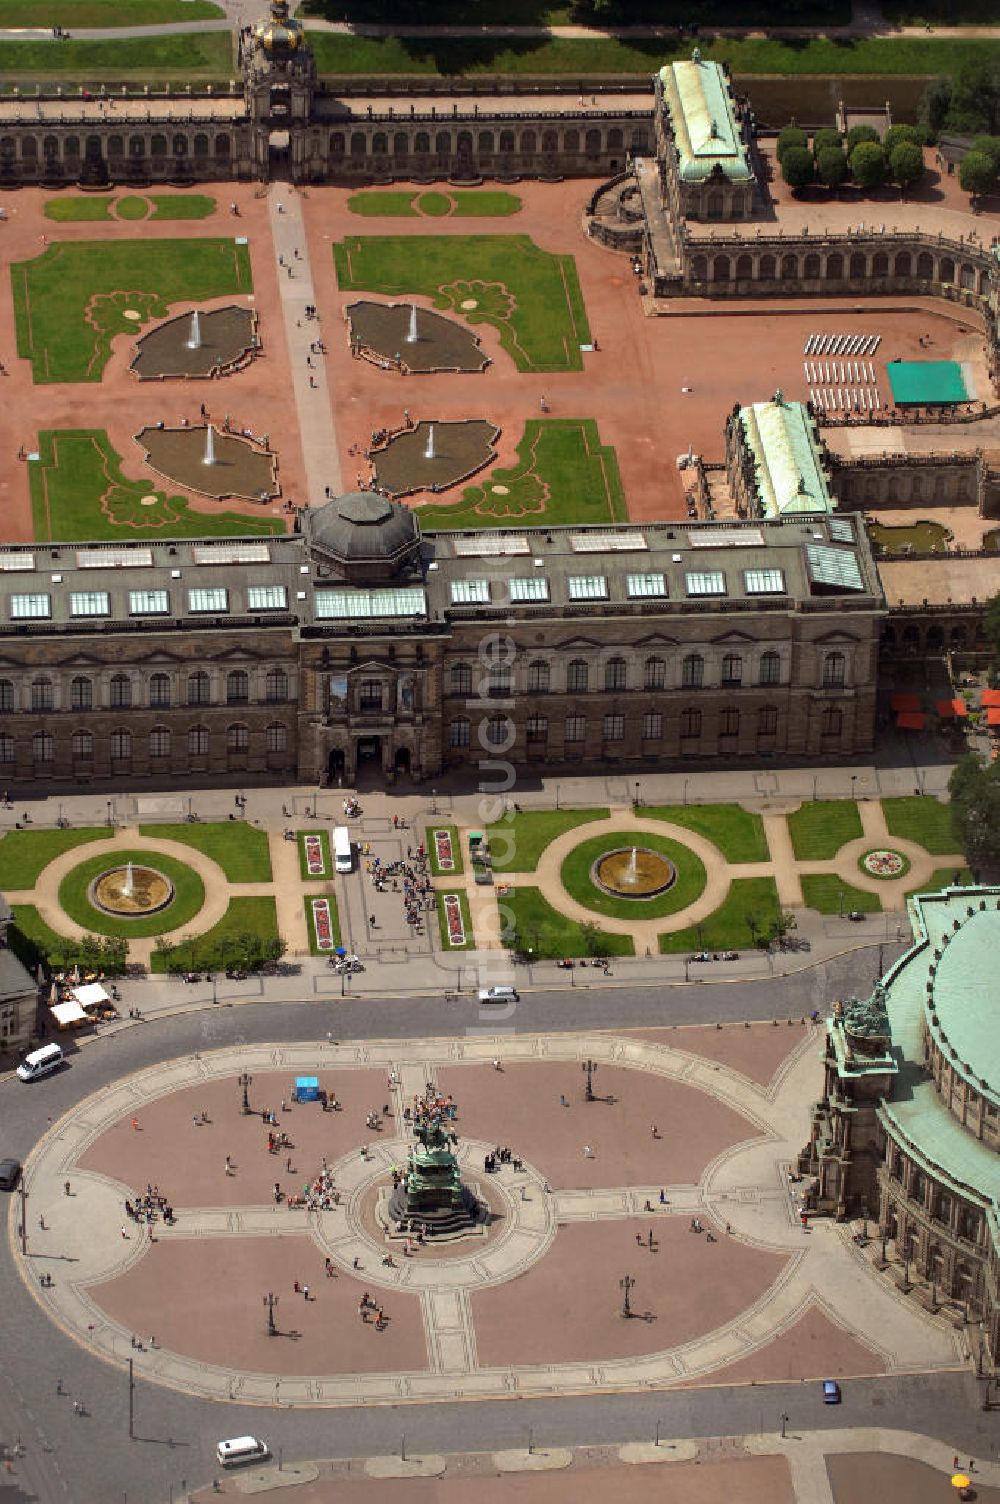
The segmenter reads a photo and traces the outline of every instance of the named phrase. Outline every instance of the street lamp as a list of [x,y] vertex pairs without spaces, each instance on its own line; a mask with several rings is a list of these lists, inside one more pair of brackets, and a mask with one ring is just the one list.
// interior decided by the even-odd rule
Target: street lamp
[[107,817],[106,822],[108,826],[111,826],[113,822],[112,813],[112,800],[109,798],[106,802]]
[[243,1115],[250,1115],[252,1111],[249,1101],[248,1092],[253,1080],[252,1076],[244,1070],[238,1077],[238,1083],[241,1089],[242,1095],[242,1099],[241,1108]]
[[635,1283],[635,1279],[627,1274],[619,1281],[619,1287],[623,1293],[623,1301],[621,1314],[625,1317],[632,1317],[632,1312],[630,1300],[630,1293]]
[[593,1077],[598,1068],[598,1064],[589,1058],[581,1063],[581,1068],[586,1077],[585,1100],[589,1102],[596,1100],[593,1088]]
[[780,1417],[781,1427],[781,1437],[786,1439],[786,1428],[790,1417],[783,1411]]
[[688,802],[688,789],[689,779],[685,777],[683,785],[683,804],[686,806]]
[[279,1303],[279,1297],[271,1292],[261,1298],[267,1314],[267,1335],[272,1338],[278,1334],[275,1319],[275,1311]]
[[637,809],[640,805],[640,783],[638,779],[635,783],[634,805]]
[[213,1005],[218,1004],[217,989],[217,978],[214,972],[211,978],[213,991],[212,1000]]
[[431,813],[436,816],[438,814],[437,797],[437,791],[435,787],[432,791],[432,802]]
[[851,799],[854,800],[856,795],[856,786],[858,775],[853,773],[850,777],[851,787]]

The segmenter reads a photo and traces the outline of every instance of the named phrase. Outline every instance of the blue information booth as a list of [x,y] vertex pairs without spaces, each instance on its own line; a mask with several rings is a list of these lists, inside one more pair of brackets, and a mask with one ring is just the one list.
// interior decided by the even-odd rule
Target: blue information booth
[[301,1076],[296,1078],[294,1089],[292,1093],[292,1099],[297,1102],[319,1101],[321,1096],[318,1077]]

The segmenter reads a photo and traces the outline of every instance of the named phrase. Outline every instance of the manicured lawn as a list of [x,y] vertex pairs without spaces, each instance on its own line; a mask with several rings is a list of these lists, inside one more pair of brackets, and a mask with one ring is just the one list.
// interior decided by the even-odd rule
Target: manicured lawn
[[125,27],[186,21],[217,19],[225,15],[222,7],[209,0],[0,0],[0,29],[61,26],[67,29]]
[[[69,917],[90,932],[136,938],[152,936],[187,925],[204,905],[205,893],[201,878],[188,866],[171,858],[138,847],[89,858],[72,869],[61,882],[58,894],[59,903]],[[175,890],[173,901],[157,913],[129,920],[116,918],[97,909],[88,900],[87,889],[92,880],[111,867],[123,866],[130,860],[138,865],[149,865],[171,880]]]
[[452,207],[451,200],[448,194],[433,190],[420,194],[418,212],[428,217],[436,218],[446,217],[451,213]]
[[21,40],[0,40],[0,82],[20,79],[30,83],[50,79],[69,79],[74,86],[119,83],[128,79],[164,85],[169,82],[173,90],[182,91],[188,82],[228,86],[228,78],[235,75],[232,31],[224,30],[202,34],[179,33],[115,39]]
[[486,832],[494,870],[498,872],[512,871],[523,872],[534,870],[543,851],[558,836],[566,831],[593,821],[608,818],[610,812],[607,808],[591,810],[527,811],[513,815],[502,822],[489,826]]
[[[305,909],[310,948],[310,955],[329,957],[332,953],[329,948],[321,949],[317,941],[311,901],[307,898],[305,904]],[[315,896],[326,898],[330,907],[330,918],[334,947],[340,946],[342,942],[341,928],[339,921],[339,913],[336,898],[332,890]]]
[[882,806],[887,828],[892,835],[917,843],[933,855],[954,854],[961,850],[961,843],[953,828],[951,806],[931,796],[906,796],[897,798],[883,798]]
[[423,530],[600,524],[627,520],[627,511],[615,448],[601,443],[596,422],[592,419],[528,420],[518,447],[517,466],[492,470],[484,482],[465,488],[460,501],[450,505],[429,505],[418,508]]
[[416,191],[375,189],[361,191],[350,196],[347,200],[347,208],[352,212],[364,217],[417,217],[414,201],[417,196]]
[[[205,958],[217,957],[220,948],[228,941],[235,942],[246,935],[265,941],[278,936],[275,900],[270,897],[238,897],[230,900],[226,912],[220,921],[202,934],[180,942],[171,952],[171,962],[181,970],[205,970]],[[150,972],[161,973],[166,972],[166,957],[154,950],[150,963]]]
[[192,847],[215,861],[222,869],[227,881],[236,883],[271,882],[272,874],[267,836],[265,832],[242,821],[223,822],[139,825],[140,835],[175,841]]
[[[332,878],[334,870],[328,832],[323,829],[298,832],[297,838],[300,868],[300,874],[303,881],[312,883]],[[310,873],[307,862],[305,840],[307,835],[317,837],[320,843],[324,871],[319,874]]]
[[45,922],[34,905],[16,905],[13,910],[13,926],[11,932],[11,947],[25,965],[32,969],[41,961],[45,960],[52,952],[61,950],[67,943],[66,938],[60,935]]
[[110,196],[97,195],[56,197],[46,200],[43,211],[46,217],[58,222],[101,221],[110,221],[112,217],[110,211],[113,200]]
[[908,899],[919,893],[933,893],[952,886],[961,887],[973,885],[972,873],[966,868],[943,867],[934,870],[925,883],[908,890],[904,896]]
[[444,902],[445,893],[441,892],[436,894],[436,905],[441,947],[444,952],[475,949],[475,942],[467,895],[459,888],[455,892],[458,899],[466,938],[464,944],[457,945],[450,942],[448,936],[448,928]]
[[[376,292],[391,296],[420,294],[432,298],[436,307],[473,323],[487,322],[497,328],[503,347],[521,372],[582,370],[581,346],[591,338],[573,255],[556,255],[542,250],[527,236],[466,236],[348,237],[333,247],[340,289]],[[462,303],[475,301],[476,307],[463,310]]]
[[123,475],[119,458],[104,429],[94,430],[41,431],[38,436],[39,460],[28,463],[34,533],[36,541],[113,540],[123,542],[160,537],[201,537],[257,534],[271,536],[285,531],[280,518],[245,515],[226,511],[194,512],[186,498],[170,495],[153,481],[132,481]]
[[[567,892],[580,903],[600,914],[610,917],[642,920],[662,917],[679,911],[698,898],[705,888],[706,873],[702,862],[690,849],[664,836],[642,834],[640,838],[631,833],[614,833],[583,841],[568,854],[560,867],[560,879]],[[614,849],[630,846],[635,842],[664,856],[675,865],[676,877],[674,885],[664,892],[646,900],[618,898],[604,892],[594,883],[590,875],[593,863],[603,854]]]
[[41,872],[53,859],[67,850],[98,840],[109,839],[113,832],[107,827],[68,830],[64,829],[37,831],[9,831],[0,841],[0,892],[25,891],[34,887]]
[[507,217],[521,209],[521,200],[517,195],[499,190],[449,190],[415,191],[372,189],[359,192],[348,197],[347,206],[351,212],[368,217],[449,217]]
[[[170,303],[250,293],[253,287],[248,248],[231,239],[209,238],[182,240],[125,239],[107,242],[85,241],[51,243],[39,257],[10,265],[19,356],[31,358],[34,382],[99,381],[110,353],[112,336],[123,333],[138,334],[145,323],[167,317]],[[138,321],[124,318],[125,310],[137,310],[143,317]]]
[[197,220],[209,217],[218,208],[216,199],[208,195],[193,193],[153,194],[149,196],[154,208],[152,219],[156,221],[173,220]]
[[150,212],[149,204],[145,198],[135,195],[128,195],[115,201],[115,213],[118,219],[134,221],[145,219]]
[[641,816],[671,822],[702,835],[716,846],[728,862],[734,864],[762,862],[769,860],[769,850],[761,817],[734,804],[720,804],[699,806],[643,806],[637,811]]
[[766,877],[736,879],[731,883],[725,901],[699,924],[658,936],[659,949],[664,955],[703,950],[715,951],[731,948],[743,950],[754,947],[756,935],[766,934],[780,914],[777,890],[773,879]]
[[555,910],[536,887],[518,887],[498,901],[504,926],[503,940],[509,949],[525,953],[531,950],[533,959],[552,959],[593,955],[631,955],[635,953],[631,936],[604,932],[596,928],[592,936],[582,925]]
[[860,815],[856,803],[849,800],[804,802],[799,809],[787,817],[788,825],[795,856],[799,860],[831,860],[846,842],[861,836],[863,832]]
[[512,193],[500,190],[453,190],[450,194],[454,207],[453,212],[456,217],[504,217],[512,215],[520,210],[522,202],[518,196]]
[[[430,825],[425,828],[425,843],[429,856],[431,873],[435,876],[451,877],[461,875],[465,869],[457,826],[444,824]],[[438,863],[434,835],[434,831],[446,831],[450,836],[454,866],[443,870]]]
[[[320,74],[498,74],[639,75],[645,80],[664,63],[690,57],[692,40],[663,37],[630,39],[398,37],[379,38],[310,33]],[[802,74],[828,77],[855,74],[931,75],[955,72],[967,59],[996,57],[1000,44],[989,40],[926,38],[740,38],[704,36],[697,39],[703,58],[728,63],[735,75]]]
[[804,874],[801,878],[804,905],[823,914],[846,914],[853,910],[867,913],[881,911],[882,905],[879,895],[853,886],[845,882],[835,874]]

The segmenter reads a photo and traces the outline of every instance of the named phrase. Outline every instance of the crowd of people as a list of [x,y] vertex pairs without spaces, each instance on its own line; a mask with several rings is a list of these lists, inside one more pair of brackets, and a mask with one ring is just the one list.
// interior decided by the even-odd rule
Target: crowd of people
[[134,1200],[126,1199],[124,1205],[126,1216],[130,1221],[141,1224],[151,1225],[161,1217],[166,1225],[174,1224],[173,1207],[157,1186],[148,1183],[145,1192],[137,1194]]
[[[424,913],[434,907],[434,901],[426,848],[422,843],[415,848],[408,846],[405,860],[401,858],[391,862],[383,861],[380,857],[371,855],[369,842],[362,845],[362,853],[366,860],[366,870],[378,892],[394,891],[402,894],[405,921],[418,935],[423,933]],[[374,928],[374,914],[371,921]]]

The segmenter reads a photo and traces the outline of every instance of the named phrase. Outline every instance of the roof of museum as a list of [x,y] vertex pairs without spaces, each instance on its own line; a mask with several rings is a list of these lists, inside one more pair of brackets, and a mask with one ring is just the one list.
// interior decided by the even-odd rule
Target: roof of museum
[[681,179],[691,182],[703,181],[717,168],[732,182],[748,182],[753,176],[746,150],[742,140],[726,73],[720,64],[702,58],[697,48],[691,59],[665,65],[660,72],[664,95],[670,113]]
[[[473,618],[552,617],[782,611],[883,610],[881,586],[864,531],[853,517],[797,517],[755,522],[622,524],[618,526],[420,534],[407,511],[380,499],[340,498],[307,520],[305,534],[261,538],[13,545],[0,549],[0,636],[126,632],[275,625],[328,630],[444,629],[449,621]],[[384,550],[377,536],[383,511],[388,534]],[[359,561],[365,572],[352,583],[352,565]],[[319,532],[314,552],[308,539],[313,528]],[[372,580],[382,558],[386,569]]]
[[824,453],[815,425],[803,403],[784,401],[779,390],[772,400],[739,408],[739,420],[748,446],[753,456],[759,501],[765,517],[783,516],[792,513],[828,512],[837,507],[824,468]]
[[894,1050],[900,1067],[892,1098],[882,1102],[879,1115],[911,1155],[936,1178],[949,1183],[956,1192],[1000,1204],[1000,1155],[959,1122],[939,1095],[924,1064],[923,1039],[925,1024],[936,1035],[951,1065],[990,1104],[1000,1103],[1000,1054],[996,1002],[991,1003],[992,961],[1000,941],[1000,888],[953,889],[915,897],[911,903],[916,943],[885,976],[885,990]]

